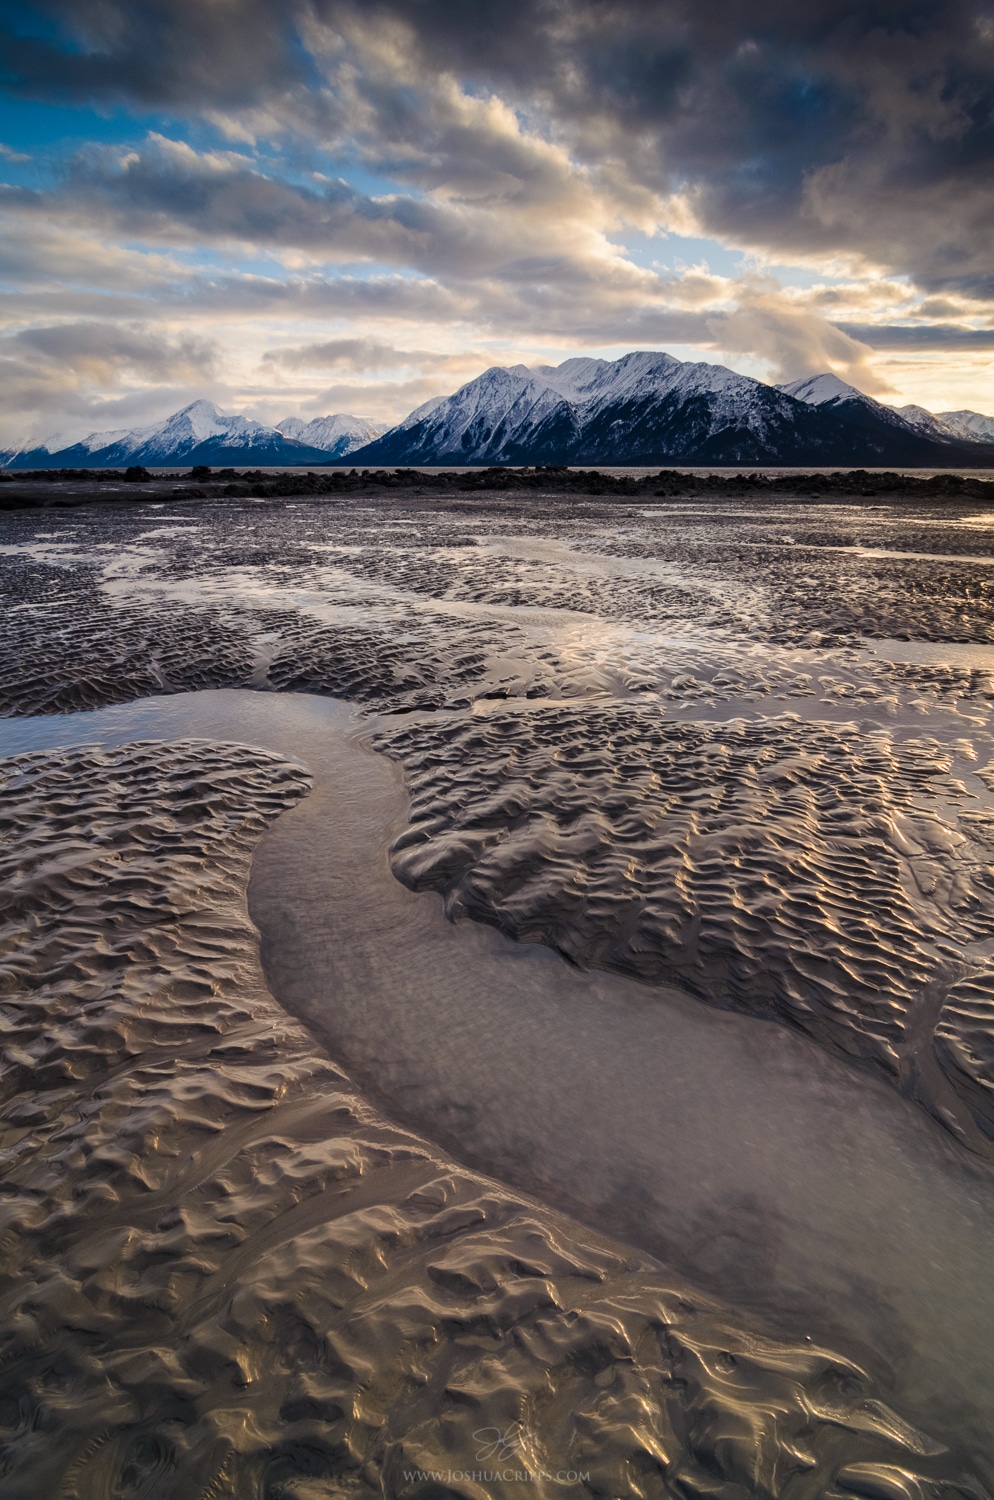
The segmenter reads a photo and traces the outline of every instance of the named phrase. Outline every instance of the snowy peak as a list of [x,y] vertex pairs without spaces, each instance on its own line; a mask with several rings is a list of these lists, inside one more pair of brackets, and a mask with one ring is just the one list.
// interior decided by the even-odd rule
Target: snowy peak
[[235,421],[245,421],[245,418],[225,418],[212,403],[204,399],[199,399],[169,418],[164,425],[164,431],[187,429],[199,439],[214,435],[225,430]]
[[634,351],[615,361],[586,357],[574,357],[557,366],[540,366],[533,368],[521,365],[512,368],[512,372],[526,379],[542,382],[568,399],[575,401],[594,399],[610,394],[618,396],[647,382],[658,386],[666,383],[673,370],[681,368],[680,362],[667,354],[654,351]]
[[967,431],[957,431],[954,425],[942,418],[917,405],[911,404],[895,409],[897,415],[913,429],[941,441],[947,441],[961,437],[971,440],[973,435]]
[[548,407],[557,397],[574,408],[580,421],[587,420],[609,404],[664,396],[678,389],[693,392],[749,391],[760,384],[718,365],[680,362],[668,354],[651,351],[636,351],[614,362],[582,357],[567,360],[557,367],[519,365],[506,369],[495,365],[460,389],[449,401],[493,414],[527,398]]
[[889,422],[895,422],[932,441],[943,443],[962,441],[974,443],[994,442],[994,418],[969,411],[945,412],[935,414],[920,406],[911,404],[896,408],[885,405],[848,384],[832,373],[825,373],[782,385],[778,388],[795,399],[817,407],[837,408],[844,405],[856,404]]
[[823,410],[839,412],[858,422],[886,423],[933,444],[947,445],[960,440],[976,441],[976,435],[964,429],[958,430],[943,419],[918,406],[912,405],[896,408],[883,404],[843,381],[836,375],[828,372],[778,387],[795,399]]
[[892,407],[886,406],[830,372],[784,384],[778,388],[794,399],[827,412],[834,412],[860,423],[885,423],[931,441],[945,441],[947,435],[936,428],[930,428],[920,423],[910,422]]
[[48,440],[39,447],[50,454],[81,451],[92,455],[112,449],[123,458],[137,454],[152,445],[161,453],[182,452],[212,437],[222,434],[244,434],[267,431],[262,424],[239,415],[227,416],[219,412],[214,404],[204,399],[199,399],[159,423],[134,428],[95,432],[69,445],[57,438]]
[[[506,461],[508,453],[526,443],[542,451],[542,429],[558,421],[570,425],[572,418],[570,403],[543,378],[523,365],[510,370],[495,365],[442,401],[426,403],[395,429],[408,461],[435,462],[440,454],[443,461],[459,461],[468,455],[467,462]],[[380,443],[395,442],[389,432]],[[369,450],[378,450],[379,444],[373,443]]]
[[158,450],[164,453],[186,453],[189,449],[210,439],[224,436],[225,442],[245,446],[262,434],[271,435],[275,430],[242,415],[223,415],[210,401],[198,400],[174,414],[145,437],[145,443],[154,442]]
[[684,382],[718,388],[732,382],[741,382],[749,380],[717,365],[683,363],[667,353],[640,350],[632,352],[614,361],[588,357],[574,357],[557,366],[515,366],[503,373],[517,376],[527,383],[543,384],[575,404],[591,406],[610,400],[622,400],[653,392],[661,394]]
[[129,429],[118,429],[102,432],[95,432],[73,443],[61,434],[55,434],[45,439],[37,446],[39,451],[54,453],[65,449],[70,446],[80,446],[88,452],[94,452],[112,443],[126,439],[129,435]]
[[778,386],[781,391],[806,404],[818,407],[842,402],[855,401],[876,406],[880,405],[853,386],[843,381],[833,373],[827,372],[822,374],[804,378]]

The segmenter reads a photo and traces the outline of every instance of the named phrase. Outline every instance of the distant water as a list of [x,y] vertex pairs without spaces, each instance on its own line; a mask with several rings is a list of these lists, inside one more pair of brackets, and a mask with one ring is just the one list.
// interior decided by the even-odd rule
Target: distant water
[[[864,467],[742,465],[730,466],[691,466],[675,462],[667,465],[615,466],[592,463],[567,466],[570,472],[587,472],[594,470],[607,476],[640,478],[663,471],[702,476],[768,475],[772,477],[810,474],[861,473],[878,474],[888,473],[921,479],[954,473],[987,481],[994,480],[994,468],[958,468],[954,466],[944,469],[883,466],[877,469]],[[481,473],[487,465],[417,465],[409,464],[353,465],[347,457],[332,465],[288,466],[257,465],[250,462],[243,465],[227,465],[241,472],[246,468],[267,474],[288,474],[343,469],[358,468],[358,472],[384,470],[388,472],[395,468],[415,469],[426,474]],[[151,467],[149,473],[166,476],[189,473],[190,465]],[[496,466],[510,469],[524,466],[507,464]],[[847,497],[841,496],[838,501],[844,502]]]

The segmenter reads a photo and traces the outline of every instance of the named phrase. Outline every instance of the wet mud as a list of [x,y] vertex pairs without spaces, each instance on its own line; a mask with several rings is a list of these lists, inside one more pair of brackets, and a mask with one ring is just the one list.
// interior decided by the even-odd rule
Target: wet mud
[[[953,757],[929,741],[844,725],[807,724],[796,715],[702,724],[668,722],[660,710],[563,707],[496,715],[464,723],[431,720],[377,736],[376,745],[405,764],[411,785],[412,824],[393,844],[393,869],[410,888],[442,890],[449,915],[482,919],[524,941],[548,943],[578,966],[609,968],[647,982],[674,984],[705,1001],[788,1022],[834,1051],[870,1065],[908,1089],[969,1145],[989,1154],[994,1143],[994,1076],[989,1070],[994,1040],[994,813],[949,772]],[[933,1062],[937,1054],[953,1091],[940,1087]],[[933,1031],[918,1019],[928,1007]]]
[[[4,761],[4,1058],[0,1134],[4,1166],[0,1405],[4,1495],[215,1496],[513,1494],[525,1471],[539,1476],[534,1490],[644,1495],[731,1485],[816,1496],[831,1480],[857,1496],[872,1484],[902,1494],[980,1493],[951,1454],[880,1402],[859,1368],[821,1348],[766,1339],[641,1256],[463,1169],[381,1117],[265,990],[244,897],[253,845],[268,822],[307,793],[307,772],[263,751],[202,740],[41,752]],[[486,1479],[432,1478],[473,1471]]]
[[[448,913],[555,950],[575,967],[634,979],[647,1000],[674,986],[696,1003],[801,1033],[873,1088],[883,1078],[964,1161],[987,1165],[994,1147],[994,516],[978,501],[796,505],[735,499],[494,494],[236,498],[5,514],[0,537],[0,713],[21,720],[208,688],[324,694],[360,705],[368,742],[405,772],[411,811],[393,834],[392,868],[410,889],[441,892]],[[515,1431],[515,1461],[530,1471],[590,1471],[579,1489],[598,1494],[980,1495],[992,1461],[975,1429],[937,1438],[887,1405],[886,1352],[872,1371],[696,1291],[691,1266],[676,1273],[617,1236],[459,1164],[449,1131],[397,1126],[266,990],[244,901],[251,856],[264,827],[307,796],[307,772],[265,751],[207,741],[52,751],[1,761],[8,868],[4,936],[4,1372],[0,1386],[5,1494],[123,1495],[502,1494],[501,1482],[450,1478],[479,1462],[478,1430]]]

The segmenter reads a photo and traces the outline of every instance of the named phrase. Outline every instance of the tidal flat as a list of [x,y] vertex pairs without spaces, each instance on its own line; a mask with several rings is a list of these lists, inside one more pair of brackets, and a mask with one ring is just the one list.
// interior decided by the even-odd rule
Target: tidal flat
[[0,1159],[0,1482],[5,1496],[244,1497],[563,1495],[981,1500],[994,1486],[994,510],[969,498],[646,495],[434,491],[334,495],[204,496],[6,512],[0,519],[0,785],[3,825]]

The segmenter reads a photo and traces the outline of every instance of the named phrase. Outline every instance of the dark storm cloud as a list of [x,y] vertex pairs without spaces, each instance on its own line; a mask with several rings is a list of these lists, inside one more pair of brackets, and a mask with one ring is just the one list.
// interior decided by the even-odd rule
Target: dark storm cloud
[[548,4],[512,10],[507,24],[518,33],[488,59],[477,32],[478,13],[446,0],[406,5],[372,1],[377,14],[408,14],[430,59],[540,105],[580,158],[663,193],[684,191],[707,231],[778,253],[855,252],[916,278],[922,286],[992,294],[989,247],[994,223],[994,16],[968,0],[877,0],[857,4],[828,0],[710,0],[705,6],[680,0]]
[[[34,6],[7,2],[0,6],[0,71],[24,94],[78,101],[124,99],[144,105],[237,106],[257,101],[270,91],[309,80],[314,71],[296,36],[295,17],[304,7],[267,0],[206,0],[76,0],[43,0]],[[49,22],[40,36],[33,17]]]
[[[505,0],[499,7],[486,0],[463,0],[451,5],[352,5],[334,0],[95,0],[36,0],[35,5],[6,0],[0,6],[0,69],[22,93],[87,101],[115,98],[142,104],[219,107],[259,103],[280,89],[313,85],[319,76],[303,35],[312,16],[335,29],[354,19],[404,22],[411,26],[425,50],[439,65],[521,76],[521,40],[528,36],[533,70],[542,56],[547,70],[555,66],[555,45],[551,33],[558,7],[521,0]],[[48,23],[42,29],[31,23],[34,16]]]
[[[994,165],[994,12],[968,0],[805,0],[708,0],[503,0],[272,0],[38,0],[50,35],[26,35],[12,7],[3,50],[7,75],[23,92],[98,101],[114,97],[208,111],[280,105],[289,120],[289,100],[319,99],[335,114],[337,59],[358,63],[362,99],[377,116],[386,148],[426,123],[412,103],[409,77],[392,89],[382,70],[362,81],[364,50],[395,31],[426,81],[446,70],[471,88],[491,88],[531,113],[591,166],[657,192],[685,190],[707,230],[777,252],[861,252],[930,286],[990,290],[991,170]],[[458,165],[435,163],[439,181]]]
[[838,324],[839,328],[845,333],[872,348],[880,350],[936,350],[962,351],[994,349],[994,329],[978,329],[946,324],[893,325],[852,324]]

